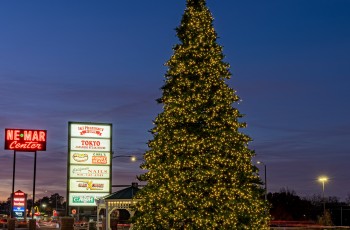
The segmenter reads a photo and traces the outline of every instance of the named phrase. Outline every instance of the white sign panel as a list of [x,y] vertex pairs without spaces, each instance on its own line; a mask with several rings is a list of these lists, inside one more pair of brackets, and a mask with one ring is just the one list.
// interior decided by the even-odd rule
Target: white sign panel
[[111,136],[111,130],[109,125],[104,125],[90,124],[86,123],[84,124],[74,123],[76,124],[71,124],[71,136],[74,137],[92,137],[92,138],[96,137],[101,138],[110,138]]
[[68,197],[68,206],[96,206],[95,201],[96,197],[109,194],[111,191],[111,186],[112,142],[112,124],[104,123],[95,123],[69,122],[69,146],[68,150],[69,154],[68,159],[68,179],[67,183]]
[[110,158],[111,154],[108,152],[98,152],[96,151],[92,152],[76,151],[71,151],[70,154],[70,162],[71,164],[82,165],[90,164],[95,165],[110,165]]
[[75,192],[109,192],[110,187],[110,183],[109,179],[70,179],[70,191]]
[[108,166],[99,166],[81,165],[71,165],[70,168],[70,177],[73,178],[83,178],[81,177],[88,178],[109,178],[110,174],[110,167]]
[[104,139],[84,138],[71,138],[71,144],[70,148],[71,150],[90,151],[110,151],[110,140],[108,139]]
[[96,206],[96,202],[95,204],[96,199],[107,195],[110,193],[70,193],[69,196],[69,203],[73,206]]

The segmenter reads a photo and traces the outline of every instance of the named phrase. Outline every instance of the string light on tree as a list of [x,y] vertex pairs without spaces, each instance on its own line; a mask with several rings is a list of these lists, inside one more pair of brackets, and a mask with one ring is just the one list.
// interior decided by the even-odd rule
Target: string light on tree
[[174,53],[167,63],[168,69],[165,76],[166,80],[162,90],[162,97],[157,101],[163,105],[163,111],[156,117],[152,131],[153,139],[148,143],[149,149],[144,155],[145,162],[140,166],[148,171],[138,178],[142,181],[147,181],[147,185],[137,194],[138,201],[134,221],[134,229],[268,229],[269,216],[266,212],[266,202],[263,198],[264,190],[259,186],[260,182],[257,172],[257,168],[251,163],[255,152],[248,148],[250,137],[240,132],[240,128],[245,128],[246,124],[238,121],[242,116],[238,109],[231,107],[241,100],[232,88],[225,82],[231,77],[228,64],[223,61],[224,57],[221,46],[217,42],[217,35],[213,26],[213,18],[204,0],[187,0],[187,6],[179,26],[176,31],[181,44],[174,45]]

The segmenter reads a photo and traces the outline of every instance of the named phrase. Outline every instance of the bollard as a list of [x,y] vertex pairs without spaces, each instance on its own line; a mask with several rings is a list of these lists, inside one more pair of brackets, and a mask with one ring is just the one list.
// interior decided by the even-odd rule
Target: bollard
[[88,228],[90,230],[97,230],[96,226],[96,222],[92,221],[90,223],[89,221]]
[[106,222],[106,218],[102,218],[102,230],[106,230],[107,229]]
[[61,228],[59,229],[64,230],[73,230],[74,228],[74,218],[72,217],[61,217],[60,220],[60,226]]
[[10,218],[8,219],[7,228],[9,230],[15,230],[16,219],[14,218]]
[[34,219],[30,219],[29,222],[29,230],[36,230],[36,220]]

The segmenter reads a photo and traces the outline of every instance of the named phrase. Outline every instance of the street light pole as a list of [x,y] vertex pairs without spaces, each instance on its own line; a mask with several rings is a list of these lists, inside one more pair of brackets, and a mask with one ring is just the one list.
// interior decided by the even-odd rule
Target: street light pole
[[[137,161],[137,160],[136,156],[130,155],[114,155],[114,151],[112,151],[112,159],[117,158],[131,158],[129,159],[133,162]],[[106,217],[105,219],[106,223],[105,221],[107,227],[109,226],[108,219],[109,221],[108,207],[108,205],[106,209],[105,216]],[[115,186],[111,184],[110,186],[110,190],[112,191],[112,187],[116,187]],[[98,219],[100,218],[99,215],[99,213],[97,213]],[[111,160],[111,164],[112,166],[112,162]]]
[[[130,155],[114,155],[114,151],[112,151],[112,159],[117,158],[131,158],[129,159],[133,162],[137,161],[137,160],[136,156]],[[109,185],[111,186],[110,188],[111,192],[112,190],[113,185]]]
[[46,204],[45,203],[41,205],[42,207],[42,209],[45,215],[46,212]]
[[134,161],[133,162],[137,160],[138,159],[134,156],[130,155],[116,155],[111,157],[113,158],[111,159],[118,158],[129,158],[132,160],[130,161]]
[[324,197],[325,193],[325,182],[329,181],[328,180],[328,178],[324,176],[321,177],[320,178],[319,176],[318,181],[322,183],[322,192],[323,206],[324,216],[325,214],[325,195]]
[[264,184],[265,186],[264,185],[265,193],[265,201],[267,201],[267,171],[266,164],[260,161],[258,161],[257,164],[263,164],[264,166]]

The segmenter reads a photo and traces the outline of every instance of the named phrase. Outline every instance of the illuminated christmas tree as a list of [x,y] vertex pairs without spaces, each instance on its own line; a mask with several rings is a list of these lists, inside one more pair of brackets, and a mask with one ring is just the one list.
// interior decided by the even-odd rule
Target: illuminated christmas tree
[[187,0],[187,6],[180,25],[177,29],[177,33],[180,43],[174,47],[174,53],[171,58],[166,64],[168,67],[165,84],[162,88],[163,96],[157,101],[163,105],[163,112],[158,115],[154,122],[156,126],[152,129],[153,139],[149,143],[149,149],[144,156],[145,162],[140,167],[148,171],[139,177],[141,181],[146,181],[147,185],[138,194],[139,201],[136,207],[137,211],[134,220],[134,229],[263,229],[268,229],[268,222],[267,207],[262,195],[257,169],[252,163],[253,151],[248,148],[249,137],[239,131],[245,124],[237,120],[243,116],[233,107],[240,99],[230,87],[225,82],[230,78],[229,65],[223,61],[222,47],[217,44],[217,35],[213,26],[213,18],[204,0]]

